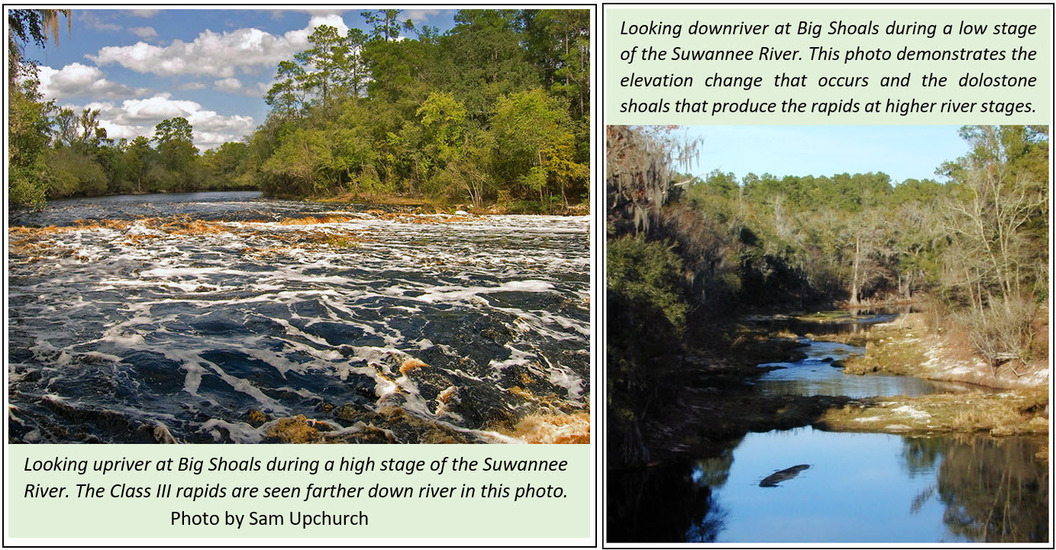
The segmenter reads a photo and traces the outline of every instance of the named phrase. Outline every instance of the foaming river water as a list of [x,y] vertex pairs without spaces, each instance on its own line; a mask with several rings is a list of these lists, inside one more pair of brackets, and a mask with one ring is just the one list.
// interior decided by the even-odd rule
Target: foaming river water
[[577,441],[589,438],[589,360],[590,311],[588,224],[587,217],[428,215],[358,206],[261,200],[254,192],[117,197],[54,202],[41,212],[19,212],[10,220],[8,253],[10,440],[17,442],[267,442],[271,441],[460,442]]

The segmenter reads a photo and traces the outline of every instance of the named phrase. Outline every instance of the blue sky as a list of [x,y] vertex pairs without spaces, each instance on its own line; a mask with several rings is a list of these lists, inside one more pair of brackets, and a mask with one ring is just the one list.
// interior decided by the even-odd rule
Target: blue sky
[[[367,30],[359,9],[344,10],[270,9],[237,9],[215,10],[189,9],[128,9],[122,10],[74,9],[69,33],[63,20],[57,45],[49,40],[45,48],[27,47],[26,56],[38,62],[42,93],[63,107],[100,109],[101,124],[112,138],[132,138],[138,135],[152,136],[155,124],[165,119],[180,116],[187,118],[194,128],[195,142],[202,150],[246,136],[264,121],[268,109],[262,98],[273,83],[276,64],[307,48],[307,37],[320,23],[335,26],[343,31],[352,26]],[[417,26],[430,25],[445,31],[452,27],[454,11],[438,9],[409,9],[402,12],[401,19],[411,19]]]
[[943,162],[963,156],[968,152],[968,145],[958,134],[960,126],[695,126],[682,129],[689,136],[702,138],[699,161],[685,171],[702,176],[716,169],[734,173],[738,179],[751,172],[760,175],[767,173],[777,176],[829,176],[841,173],[885,172],[896,183],[912,178],[919,179],[930,178],[942,181],[934,172]]

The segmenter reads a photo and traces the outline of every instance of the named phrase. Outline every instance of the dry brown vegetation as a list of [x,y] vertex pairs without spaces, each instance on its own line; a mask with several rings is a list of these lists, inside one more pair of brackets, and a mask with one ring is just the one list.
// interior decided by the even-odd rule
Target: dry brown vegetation
[[[967,383],[980,386],[980,390],[963,393],[938,393],[912,398],[902,396],[861,401],[828,411],[817,423],[823,428],[844,431],[911,433],[988,433],[992,435],[1047,434],[1049,429],[1049,378],[1046,364],[1038,361],[1021,373],[1008,369],[997,371],[977,356],[965,329],[956,323],[927,314],[903,315],[898,321],[875,326],[870,332],[864,356],[853,357],[843,361],[846,373],[867,375],[874,372],[913,376],[940,381]],[[1008,389],[1002,392],[983,391],[983,387]],[[1047,344],[1043,356],[1048,355]]]
[[1036,389],[993,393],[976,392],[960,393],[939,393],[912,398],[899,396],[862,401],[827,411],[818,422],[819,427],[840,431],[906,433],[986,433],[997,436],[1030,434],[1035,435],[1048,433],[1048,394],[1046,389]]
[[[1048,341],[1034,340],[1035,359],[1026,364],[1006,365],[996,369],[977,354],[967,330],[959,324],[948,319],[942,320],[929,313],[909,313],[892,322],[876,325],[868,333],[865,355],[851,357],[841,362],[848,374],[866,374],[876,372],[913,376],[934,380],[967,383],[996,388],[1029,388],[1048,385]],[[1047,331],[1047,322],[1039,317],[1032,323]]]

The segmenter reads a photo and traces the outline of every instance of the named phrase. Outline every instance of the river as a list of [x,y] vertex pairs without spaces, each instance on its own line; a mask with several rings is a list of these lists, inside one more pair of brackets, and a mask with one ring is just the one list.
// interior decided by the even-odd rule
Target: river
[[[894,543],[1045,542],[1049,540],[1048,466],[1035,458],[1044,441],[1027,437],[951,436],[915,437],[876,433],[838,433],[808,427],[750,433],[729,442],[718,455],[608,473],[608,540],[615,542],[814,543]],[[847,375],[832,362],[861,351],[860,347],[801,336],[803,358],[761,365],[766,372],[753,382],[753,390],[776,400],[787,395],[815,395],[860,397],[923,394],[939,391],[959,391],[963,389],[908,377]],[[892,317],[884,316],[853,320],[855,330]]]
[[532,442],[517,426],[527,418],[550,419],[554,430],[578,429],[589,438],[590,254],[587,217],[428,215],[381,207],[264,200],[255,192],[105,197],[52,202],[43,210],[15,212],[8,225],[9,441],[16,442],[268,442],[272,441],[385,442]]

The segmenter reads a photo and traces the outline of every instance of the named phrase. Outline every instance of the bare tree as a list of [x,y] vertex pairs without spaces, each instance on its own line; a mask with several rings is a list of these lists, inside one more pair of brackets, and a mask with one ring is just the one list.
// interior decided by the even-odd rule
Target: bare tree
[[960,185],[959,194],[945,205],[943,221],[952,243],[944,258],[944,277],[947,284],[959,290],[971,306],[959,319],[967,327],[975,349],[988,360],[995,371],[1002,364],[1014,361],[1025,363],[1029,360],[1033,331],[1031,324],[1035,307],[1030,283],[1037,271],[1031,268],[1036,246],[1026,229],[1045,213],[1048,187],[1036,181],[1036,170],[1017,169],[1018,151],[1013,139],[1023,128],[981,126],[962,132],[975,146],[972,154],[960,160],[950,171]]

